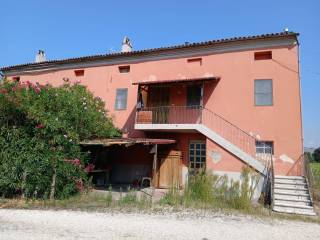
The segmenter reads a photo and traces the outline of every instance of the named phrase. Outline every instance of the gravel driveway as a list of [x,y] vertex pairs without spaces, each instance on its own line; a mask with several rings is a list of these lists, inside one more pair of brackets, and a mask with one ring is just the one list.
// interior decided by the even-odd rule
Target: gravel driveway
[[157,214],[119,213],[103,213],[72,211],[53,211],[31,210],[12,210],[0,209],[0,239],[10,240],[15,239],[31,240],[42,239],[111,239],[196,239],[203,240],[222,239],[226,240],[231,239],[243,240],[252,239],[275,239],[284,240],[288,239],[292,240],[297,239],[320,239],[320,224],[290,221],[269,220],[243,216],[228,216],[220,214],[195,214],[190,212],[180,213]]

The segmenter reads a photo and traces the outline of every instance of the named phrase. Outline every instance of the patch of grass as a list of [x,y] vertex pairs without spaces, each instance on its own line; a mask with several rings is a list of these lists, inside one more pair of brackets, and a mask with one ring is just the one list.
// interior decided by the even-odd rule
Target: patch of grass
[[310,166],[313,173],[315,183],[315,187],[319,190],[320,190],[320,163],[317,163],[313,162],[315,163],[310,163]]
[[167,205],[176,207],[180,205],[181,204],[182,198],[180,192],[177,188],[170,188],[170,190],[159,200],[160,205]]
[[136,191],[129,188],[127,192],[123,197],[122,193],[120,199],[118,202],[120,206],[132,206],[136,205],[138,201],[137,198],[137,193]]

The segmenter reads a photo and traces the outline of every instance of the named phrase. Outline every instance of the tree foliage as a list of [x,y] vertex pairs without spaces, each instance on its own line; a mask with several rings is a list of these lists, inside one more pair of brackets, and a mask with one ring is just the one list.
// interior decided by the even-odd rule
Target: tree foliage
[[121,133],[114,126],[105,109],[104,102],[99,98],[95,97],[83,86],[79,84],[70,84],[67,79],[61,87],[54,87],[47,85],[33,84],[29,82],[22,83],[4,80],[0,86],[0,195],[7,197],[19,195],[29,198],[65,198],[83,189],[86,178],[85,167],[87,163],[88,153],[82,152],[79,144],[80,140],[98,137],[115,137]]
[[316,149],[315,150],[313,153],[313,159],[315,162],[319,162],[320,164],[320,147]]

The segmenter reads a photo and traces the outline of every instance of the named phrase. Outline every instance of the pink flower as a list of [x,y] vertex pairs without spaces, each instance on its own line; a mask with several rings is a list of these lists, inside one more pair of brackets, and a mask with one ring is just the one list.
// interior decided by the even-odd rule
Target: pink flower
[[12,86],[12,90],[14,93],[17,89],[17,87],[15,85],[13,88]]
[[39,124],[35,127],[38,129],[42,129],[46,127],[42,124]]
[[3,94],[7,94],[9,92],[5,89],[1,89],[0,92]]
[[81,162],[79,159],[75,159],[71,161],[72,164],[78,166],[82,163]]
[[84,171],[88,173],[92,171],[93,171],[95,166],[92,164],[87,165],[84,170]]
[[35,87],[34,90],[37,94],[39,94],[41,90],[39,88]]
[[82,179],[79,179],[75,181],[76,185],[76,187],[78,190],[78,191],[82,192],[84,189],[84,187]]

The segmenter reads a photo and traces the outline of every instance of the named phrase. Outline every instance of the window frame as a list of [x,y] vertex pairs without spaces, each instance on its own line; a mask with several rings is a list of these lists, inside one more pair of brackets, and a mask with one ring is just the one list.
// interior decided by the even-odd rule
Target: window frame
[[[128,95],[128,88],[117,88],[116,91],[115,101],[114,105],[114,109],[118,111],[125,110],[127,109]],[[121,96],[119,96],[120,92],[121,91],[125,91],[126,95],[125,96],[125,102],[124,107],[120,108],[118,108],[118,101],[122,100],[118,98]]]
[[[274,98],[273,83],[273,79],[254,79],[254,92],[253,96],[254,100],[254,106],[259,107],[269,107],[274,105]],[[256,93],[256,82],[260,82],[258,81],[270,81],[271,83],[271,103],[269,104],[257,104],[256,99],[256,94],[267,94],[265,93]]]
[[[266,140],[258,140],[260,141],[256,141],[255,144],[255,150],[256,154],[269,154],[274,155],[274,141]],[[271,143],[271,153],[266,151],[266,150],[268,147],[266,143]],[[261,147],[257,147],[257,143],[258,143],[264,144],[265,145]],[[258,153],[257,148],[263,149],[263,152],[259,152]]]
[[[206,154],[207,156],[206,150],[207,148],[206,143],[205,141],[197,140],[192,140],[194,141],[190,141],[188,147],[188,167],[190,171],[196,171],[202,169],[206,169]],[[200,144],[200,148],[199,149],[200,154],[199,157],[196,153],[197,148],[196,147],[197,144]],[[194,147],[192,150],[191,145],[194,145]],[[199,158],[200,160],[198,161],[195,159]],[[191,152],[193,149],[193,154],[191,154]],[[197,166],[198,163],[199,165],[199,167],[195,167]],[[191,156],[193,156],[192,159],[191,161]],[[202,147],[204,144],[204,149]],[[204,151],[204,156],[202,153]],[[193,163],[193,167],[191,167],[192,165]]]

